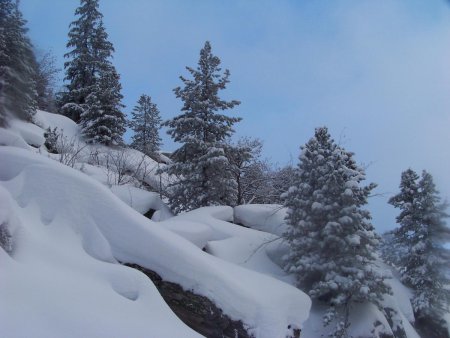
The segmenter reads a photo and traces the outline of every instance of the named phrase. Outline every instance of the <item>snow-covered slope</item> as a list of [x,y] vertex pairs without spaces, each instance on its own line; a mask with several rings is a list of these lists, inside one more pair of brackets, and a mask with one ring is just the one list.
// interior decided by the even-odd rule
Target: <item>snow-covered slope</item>
[[[14,249],[11,256],[0,248],[0,336],[17,337],[189,337],[198,335],[187,327],[170,311],[149,279],[141,273],[118,264],[118,261],[135,263],[155,271],[164,278],[211,299],[233,319],[240,319],[256,337],[284,337],[295,328],[301,327],[309,314],[310,300],[304,293],[292,286],[272,277],[247,269],[202,251],[202,244],[213,241],[249,237],[246,230],[225,221],[234,217],[232,208],[211,208],[201,209],[160,223],[151,221],[129,206],[145,209],[141,204],[143,195],[132,191],[135,201],[127,204],[126,194],[119,188],[112,188],[119,198],[108,187],[79,170],[63,165],[48,157],[39,145],[26,149],[25,143],[38,140],[39,130],[23,125],[11,130],[0,129],[0,139],[10,146],[0,146],[0,188],[1,222],[7,223],[14,240]],[[183,225],[191,231],[182,230]],[[47,116],[48,121],[55,117]]]
[[286,231],[286,227],[285,219],[287,210],[280,205],[274,204],[249,204],[247,205],[241,205],[234,208],[234,212],[235,222],[258,230],[274,234],[280,236]]
[[[0,249],[0,337],[194,337],[199,336],[179,321],[162,299],[157,290],[143,274],[115,263],[112,248],[96,224],[109,207],[117,207],[117,200],[108,205],[109,200],[99,201],[108,190],[91,182],[82,174],[71,169],[16,148],[0,147],[0,204],[3,208],[1,222],[9,224],[14,240],[14,249],[12,258]],[[102,223],[110,223],[112,218],[106,217]],[[96,206],[100,216],[93,211]],[[115,225],[109,224],[112,231]],[[93,208],[86,208],[89,203]]]
[[[371,304],[362,304],[356,305],[351,309],[350,318],[351,325],[348,334],[353,337],[379,337],[382,333],[395,336],[399,332],[392,332],[398,329],[406,334],[406,338],[418,338],[419,336],[411,324],[415,321],[410,300],[411,292],[399,280],[394,272],[391,278],[387,280],[392,289],[394,295],[386,295],[382,307],[395,311],[391,313],[393,324],[389,324],[386,314]],[[295,277],[288,275],[283,275],[281,271],[274,275],[274,270],[270,264],[254,265],[247,263],[252,259],[258,260],[270,258],[274,262],[279,264],[275,266],[280,270],[281,258],[288,248],[286,244],[275,236],[253,241],[259,244],[256,251],[247,246],[246,257],[252,257],[244,261],[236,259],[233,247],[225,246],[219,251],[221,257],[266,274],[277,276],[288,283],[295,284]],[[251,228],[247,230],[264,235],[266,231],[275,235],[279,236],[283,233],[286,226],[284,219],[287,210],[278,205],[242,205],[234,208],[235,221]],[[326,337],[333,330],[333,323],[327,327],[323,327],[323,317],[328,307],[315,304],[312,308],[310,315],[304,326],[302,333],[302,338]],[[380,269],[386,270],[388,274],[392,271],[387,265],[378,260],[377,264]],[[238,250],[244,250],[245,246]]]
[[[324,328],[321,320],[326,309],[316,304],[312,309],[309,297],[295,286],[295,277],[283,272],[281,258],[289,248],[280,238],[286,227],[284,220],[286,210],[277,205],[247,205],[234,208],[226,207],[203,208],[174,217],[157,193],[145,190],[149,187],[160,188],[169,178],[155,175],[159,164],[135,150],[86,145],[80,137],[77,125],[65,117],[40,111],[37,115],[37,125],[14,120],[9,130],[0,129],[0,224],[6,224],[12,235],[14,249],[10,255],[0,248],[0,337],[194,337],[199,336],[179,320],[168,307],[150,280],[140,272],[122,265],[118,262],[134,263],[155,271],[165,279],[209,298],[233,319],[243,321],[247,329],[258,338],[277,338],[292,337],[294,328],[302,328],[302,338],[314,338],[327,335],[331,327]],[[414,321],[408,291],[394,275],[390,282],[395,295],[385,297],[384,306],[395,311],[390,324],[384,313],[372,305],[362,304],[352,309],[350,334],[356,337],[376,337],[400,326],[408,338],[419,337],[410,323]],[[74,146],[69,150],[78,152],[75,160],[65,164],[60,154],[49,154],[44,145],[44,130],[49,127],[61,129]],[[120,168],[111,166],[109,161],[117,156],[121,158]],[[156,210],[151,221],[142,215],[149,210]],[[380,269],[390,269],[380,262]],[[246,225],[248,229],[231,222]],[[131,173],[138,165],[140,169]]]

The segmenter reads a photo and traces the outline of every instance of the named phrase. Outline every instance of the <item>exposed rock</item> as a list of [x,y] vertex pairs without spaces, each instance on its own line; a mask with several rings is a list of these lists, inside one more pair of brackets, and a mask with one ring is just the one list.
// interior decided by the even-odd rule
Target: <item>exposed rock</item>
[[146,217],[151,220],[156,210],[152,209],[150,209],[143,215]]
[[207,298],[203,296],[197,295],[190,291],[182,289],[180,285],[170,282],[165,281],[155,272],[135,264],[124,264],[142,272],[148,276],[158,289],[163,298],[172,310],[183,322],[194,330],[208,338],[253,338],[246,330],[243,325],[242,321],[234,321],[222,312],[223,311]]

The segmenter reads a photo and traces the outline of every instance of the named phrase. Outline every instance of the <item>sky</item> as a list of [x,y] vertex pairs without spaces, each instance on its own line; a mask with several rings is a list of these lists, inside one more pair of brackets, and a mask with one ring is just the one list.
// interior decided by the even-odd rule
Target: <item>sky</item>
[[[408,168],[421,172],[424,168],[433,175],[443,198],[450,198],[450,18],[450,3],[443,0],[322,0],[310,1],[228,0],[101,0],[100,7],[109,37],[115,48],[114,63],[121,76],[126,113],[130,112],[141,94],[150,95],[159,108],[163,119],[169,119],[179,114],[181,103],[173,93],[173,88],[181,85],[179,75],[188,76],[185,66],[195,67],[205,40],[211,41],[213,53],[221,59],[223,68],[231,71],[230,83],[221,96],[226,99],[236,99],[243,102],[229,114],[242,117],[243,121],[236,126],[236,137],[247,136],[261,139],[264,143],[263,156],[280,165],[297,164],[300,146],[313,136],[315,127],[327,126],[335,140],[348,150],[354,152],[356,161],[366,167],[367,181],[377,183],[378,187],[369,201],[375,227],[380,232],[394,228],[397,210],[387,204],[388,198],[397,192],[401,172]],[[79,0],[21,0],[21,9],[28,22],[29,34],[36,48],[42,50],[52,50],[62,68],[69,24],[73,19]],[[177,147],[163,131],[164,150],[173,150]]]

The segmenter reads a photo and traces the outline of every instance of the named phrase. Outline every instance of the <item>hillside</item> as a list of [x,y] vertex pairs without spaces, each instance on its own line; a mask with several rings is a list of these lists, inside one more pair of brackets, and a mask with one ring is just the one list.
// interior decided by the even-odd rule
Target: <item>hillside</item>
[[[278,238],[283,231],[285,210],[275,205],[249,205],[237,207],[209,207],[174,216],[160,198],[158,192],[172,178],[165,176],[159,177],[155,170],[162,165],[134,150],[94,146],[84,143],[74,122],[62,116],[38,111],[35,125],[14,120],[9,129],[0,129],[0,223],[7,228],[12,239],[10,253],[0,248],[0,337],[195,337],[200,336],[174,314],[150,279],[143,273],[122,264],[135,265],[154,272],[164,281],[177,284],[185,290],[207,298],[233,320],[242,322],[247,332],[257,338],[295,337],[301,328],[301,338],[315,338],[328,333],[331,327],[322,327],[323,308],[311,307],[311,299],[295,286],[294,276],[285,273],[279,264],[288,247]],[[395,294],[385,297],[383,312],[372,305],[362,304],[352,309],[350,333],[355,337],[419,337],[411,325],[414,321],[408,291],[393,274],[389,282]],[[45,145],[44,131],[56,128],[65,136],[56,154],[49,153]],[[388,267],[379,260],[378,268],[390,273]]]

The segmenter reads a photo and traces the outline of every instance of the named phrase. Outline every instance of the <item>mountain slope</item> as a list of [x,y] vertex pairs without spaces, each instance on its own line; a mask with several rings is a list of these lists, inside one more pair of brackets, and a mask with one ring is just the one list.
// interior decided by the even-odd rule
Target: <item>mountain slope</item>
[[[258,337],[285,337],[293,328],[300,327],[309,314],[310,299],[298,289],[275,279],[222,260],[210,255],[169,228],[180,227],[180,220],[159,223],[150,221],[114,195],[109,188],[84,173],[34,152],[42,151],[41,146],[34,144],[35,148],[24,149],[10,146],[0,146],[0,184],[2,205],[10,205],[3,213],[2,221],[8,224],[14,240],[14,249],[10,258],[2,249],[0,256],[2,271],[0,278],[0,334],[9,336],[120,337],[193,337],[198,335],[185,326],[167,307],[153,285],[143,274],[118,264],[118,261],[137,264],[155,271],[165,279],[179,284],[211,299],[233,319],[241,319],[251,333]],[[232,213],[232,209],[206,211],[200,218],[215,218],[224,225],[220,215]],[[26,133],[0,129],[0,139],[8,141],[14,138],[22,139]],[[207,240],[230,235],[212,228]],[[202,222],[185,220],[185,227]],[[34,139],[28,132],[27,141]]]

